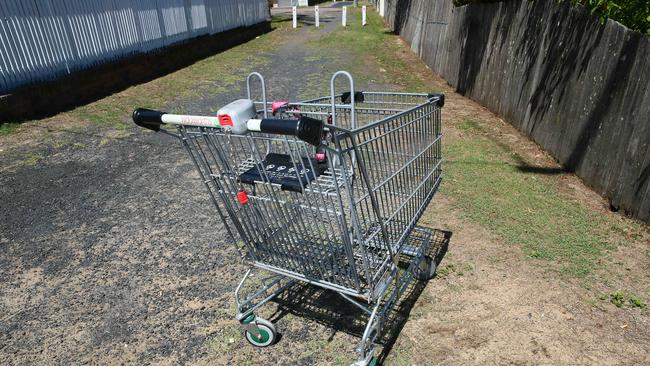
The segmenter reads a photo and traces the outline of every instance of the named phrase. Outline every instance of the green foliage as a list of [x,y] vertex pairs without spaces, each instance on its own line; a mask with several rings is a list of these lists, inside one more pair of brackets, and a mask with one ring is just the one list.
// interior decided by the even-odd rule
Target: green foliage
[[603,21],[608,18],[618,21],[629,28],[646,34],[650,34],[650,1],[646,0],[569,0],[576,4],[582,5],[593,13],[598,15]]
[[624,306],[626,302],[625,300],[628,300],[630,306],[635,307],[640,309],[644,309],[647,305],[640,297],[635,294],[624,291],[620,289],[610,294],[609,295],[609,299],[611,303],[620,308]]
[[630,304],[635,307],[642,309],[644,309],[647,305],[644,301],[637,296],[635,295],[631,295],[629,299]]
[[616,306],[620,308],[624,305],[624,301],[625,295],[622,290],[618,290],[615,292],[610,294],[610,302]]
[[[600,17],[602,21],[610,18],[619,22],[633,30],[650,35],[650,1],[647,0],[557,0],[561,2],[570,1],[574,4],[583,6]],[[454,6],[461,6],[473,3],[488,3],[501,2],[505,0],[453,0]]]
[[18,130],[19,124],[17,123],[0,123],[0,136],[8,135]]
[[526,255],[537,260],[549,261],[557,263],[553,268],[568,278],[585,278],[600,267],[599,261],[613,247],[608,241],[612,222],[572,201],[556,189],[554,180],[542,174],[521,173],[520,167],[530,164],[508,146],[500,143],[488,135],[485,121],[467,119],[456,124],[463,134],[460,139],[448,140],[444,146],[448,157],[446,168],[447,180],[441,189],[444,194],[452,197],[468,218],[498,234],[508,243],[521,246]]

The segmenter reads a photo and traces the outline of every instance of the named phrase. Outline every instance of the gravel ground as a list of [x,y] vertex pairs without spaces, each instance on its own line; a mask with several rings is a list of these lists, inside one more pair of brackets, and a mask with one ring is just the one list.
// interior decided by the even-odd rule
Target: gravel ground
[[[74,138],[75,146],[33,149],[44,158],[33,164],[5,169],[0,177],[0,343],[0,365],[42,364],[185,363],[230,363],[238,357],[264,357],[254,348],[235,356],[223,351],[243,345],[234,316],[232,292],[245,270],[229,240],[186,153],[173,137],[132,128],[128,138],[105,141],[106,131],[98,126],[58,138]],[[297,36],[288,38],[268,55],[269,63],[259,71],[266,76],[270,99],[293,99],[318,95],[311,80],[322,77],[323,67],[321,59],[306,60],[309,52],[303,46],[313,30],[302,28]],[[245,84],[225,93],[169,103],[166,109],[208,113],[237,97],[244,96]],[[325,330],[321,325],[292,321],[286,310],[274,318],[280,329],[294,328],[291,335],[283,334],[285,339],[304,340]],[[279,347],[269,358],[291,364],[304,364],[313,359],[312,353],[286,352]],[[321,32],[329,32],[335,27],[334,16],[323,14]],[[3,161],[4,169],[13,164]]]
[[[276,345],[262,350],[247,346],[235,317],[233,290],[246,269],[242,266],[185,152],[173,137],[132,127],[116,134],[112,127],[92,124],[38,133],[49,124],[37,122],[27,130],[0,140],[0,365],[136,364],[197,365],[256,364],[305,365],[350,364],[364,318],[350,305],[332,293],[298,285],[257,313],[275,323],[282,336]],[[604,300],[595,300],[592,290],[562,278],[524,255],[519,247],[505,244],[495,233],[469,220],[461,207],[444,193],[445,186],[420,223],[437,230],[441,245],[454,233],[440,275],[426,285],[413,286],[392,320],[384,351],[388,364],[491,364],[544,365],[650,364],[650,317],[648,311],[632,308],[618,309]],[[342,47],[323,50],[309,47],[309,40],[331,31],[341,22],[336,10],[321,11],[321,29],[314,29],[310,12],[301,10],[301,27],[296,30],[275,30],[277,46],[259,53],[261,74],[265,75],[270,99],[299,99],[321,96],[328,87],[331,72],[351,66],[369,68],[358,84],[366,90],[392,90],[386,69],[374,74],[372,60],[356,60]],[[502,120],[454,92],[425,68],[395,37],[410,73],[448,95],[443,114],[446,141],[461,141],[473,131],[457,128],[468,118],[488,126],[481,134],[543,166],[552,166],[554,161]],[[202,94],[190,100],[176,99],[163,106],[148,106],[180,112],[214,113],[220,106],[245,95],[245,65],[230,71],[243,81],[222,92]],[[557,185],[601,215],[615,215],[598,207],[599,198],[574,176],[557,177]],[[643,258],[640,238],[612,255],[642,274],[650,267],[650,252]],[[66,126],[66,114],[54,118],[55,126]],[[287,15],[287,8],[273,11]]]

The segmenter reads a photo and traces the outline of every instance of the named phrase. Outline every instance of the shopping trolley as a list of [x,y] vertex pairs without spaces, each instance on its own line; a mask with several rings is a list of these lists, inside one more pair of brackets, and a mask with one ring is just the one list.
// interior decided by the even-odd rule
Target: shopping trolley
[[[359,358],[355,365],[367,365],[375,362],[374,354],[388,315],[413,279],[428,280],[435,274],[436,262],[428,254],[433,232],[416,224],[437,191],[442,178],[441,129],[440,111],[444,104],[444,94],[387,93],[355,91],[352,76],[343,70],[332,75],[330,96],[299,102],[267,102],[264,78],[257,72],[247,77],[248,97],[233,102],[220,109],[216,117],[177,115],[145,109],[135,109],[132,120],[138,125],[158,132],[163,124],[176,124],[177,134],[201,176],[226,230],[249,268],[235,290],[235,300],[246,340],[254,346],[265,347],[275,342],[277,332],[272,323],[255,315],[257,309],[299,281],[334,291],[366,313],[368,320],[358,348]],[[344,93],[335,93],[335,81],[340,75],[348,78],[350,90]],[[251,81],[256,78],[260,81],[262,101],[251,100]],[[253,276],[254,272],[261,271],[269,276]]]

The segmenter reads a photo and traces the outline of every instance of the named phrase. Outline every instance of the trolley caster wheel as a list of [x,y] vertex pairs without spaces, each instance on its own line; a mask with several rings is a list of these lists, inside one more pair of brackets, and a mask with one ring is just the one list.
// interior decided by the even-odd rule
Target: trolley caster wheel
[[435,275],[437,267],[437,265],[434,259],[427,255],[425,255],[421,260],[415,273],[415,276],[418,280],[425,281],[432,279]]
[[271,322],[261,318],[256,318],[255,322],[257,326],[257,330],[259,333],[259,338],[248,330],[244,330],[244,335],[247,341],[252,345],[256,347],[266,347],[273,344],[277,338],[277,333],[275,327]]
[[373,357],[368,360],[360,360],[351,365],[352,366],[379,366],[379,363],[377,358],[375,357]]

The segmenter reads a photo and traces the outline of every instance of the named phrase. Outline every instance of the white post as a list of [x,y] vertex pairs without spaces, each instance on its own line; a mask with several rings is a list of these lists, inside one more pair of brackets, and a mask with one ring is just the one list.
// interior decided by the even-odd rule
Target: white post
[[295,6],[292,7],[293,23],[293,28],[297,28],[297,7]]
[[379,15],[383,17],[385,16],[385,0],[379,0]]
[[342,9],[342,26],[345,27],[347,26],[347,6],[343,6]]
[[315,6],[315,26],[318,27],[319,27],[319,6]]
[[362,26],[365,26],[367,23],[366,13],[367,9],[366,6],[362,6]]

